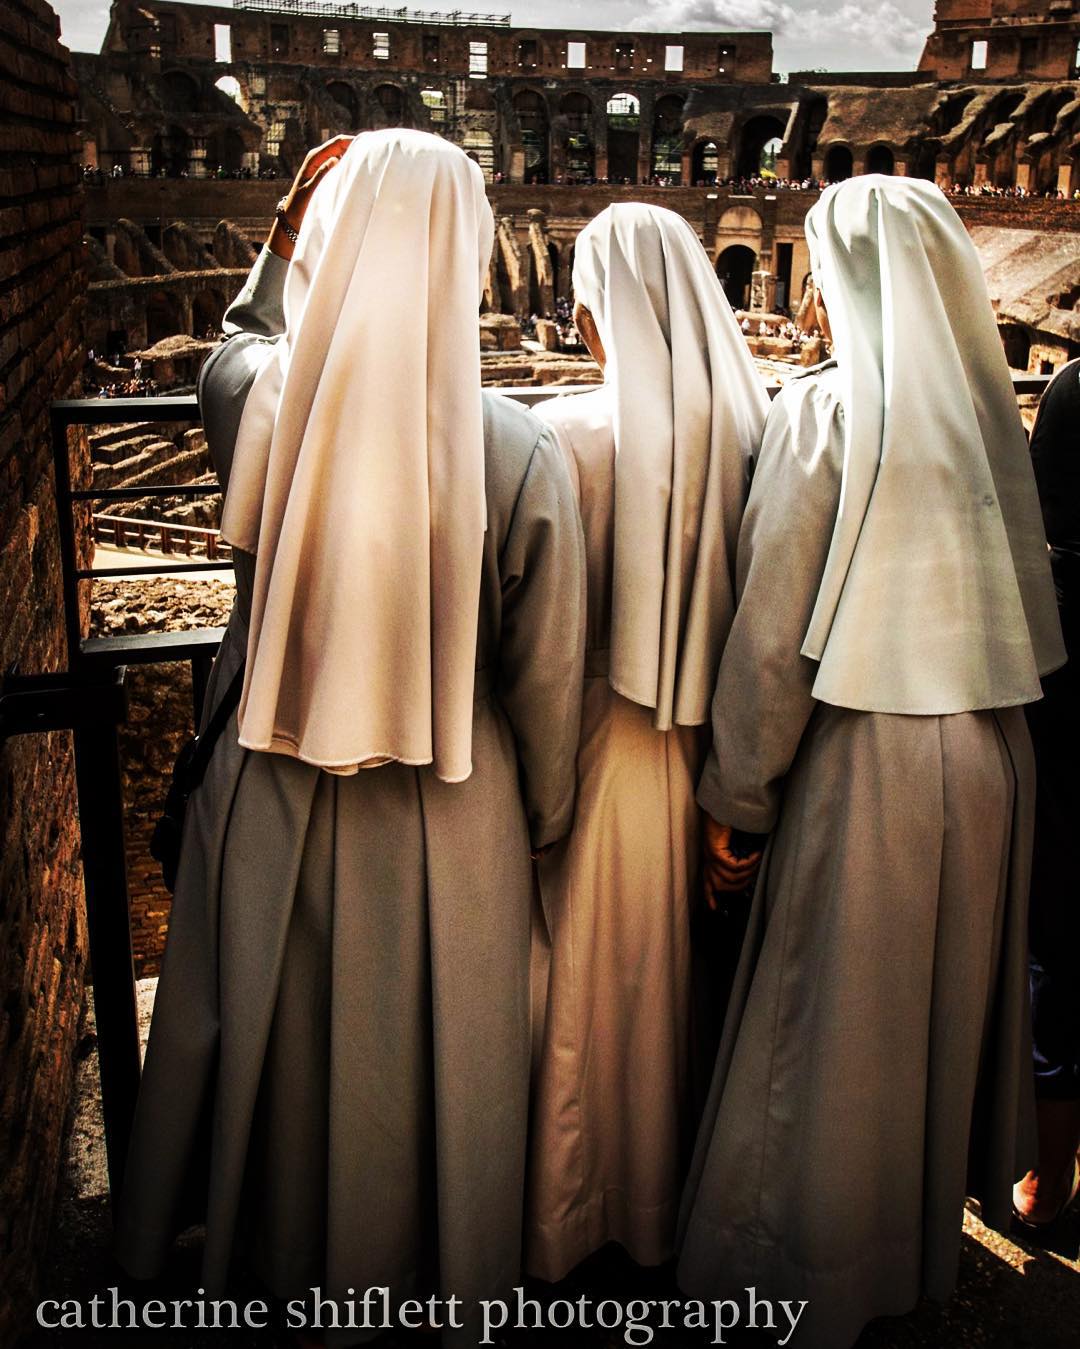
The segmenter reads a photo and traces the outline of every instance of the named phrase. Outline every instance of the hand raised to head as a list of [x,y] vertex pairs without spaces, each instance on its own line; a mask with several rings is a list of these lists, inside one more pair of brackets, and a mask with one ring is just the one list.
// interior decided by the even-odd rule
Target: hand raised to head
[[350,136],[339,136],[309,150],[291,187],[278,204],[278,217],[273,224],[267,243],[272,252],[285,259],[292,258],[294,242],[286,230],[286,224],[294,234],[298,232],[311,198],[318,185],[339,161],[354,138]]

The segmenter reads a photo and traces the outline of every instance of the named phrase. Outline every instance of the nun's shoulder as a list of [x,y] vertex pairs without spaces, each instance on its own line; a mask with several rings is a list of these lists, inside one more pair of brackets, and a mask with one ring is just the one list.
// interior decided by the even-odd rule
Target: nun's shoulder
[[590,439],[598,435],[610,435],[612,424],[612,404],[609,385],[601,384],[583,391],[558,395],[535,405],[535,412],[540,419],[560,432],[573,444],[583,437]]
[[509,495],[511,499],[515,498],[528,472],[539,443],[550,441],[550,432],[540,419],[516,400],[494,391],[485,390],[482,394],[486,469],[489,499]]
[[794,374],[786,381],[774,400],[768,416],[763,443],[785,448],[786,452],[808,465],[826,460],[838,468],[842,465],[844,412],[841,397],[841,380],[836,362],[831,360]]
[[809,415],[821,420],[842,419],[841,384],[839,370],[835,360],[829,360],[794,374],[785,381],[772,404],[772,412],[778,418],[802,418]]

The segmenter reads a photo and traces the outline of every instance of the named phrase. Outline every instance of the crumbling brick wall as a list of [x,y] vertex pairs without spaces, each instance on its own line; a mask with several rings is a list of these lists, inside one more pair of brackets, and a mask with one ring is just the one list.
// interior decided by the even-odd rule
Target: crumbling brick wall
[[[82,363],[81,199],[75,130],[75,90],[53,10],[42,0],[6,0],[0,8],[0,523],[0,669],[16,662],[25,673],[62,669],[65,659],[59,562],[48,431],[48,403],[74,389]],[[73,762],[69,735],[22,735],[0,748],[0,1109],[0,1344],[10,1344],[29,1308],[49,1225],[82,1002],[86,941],[82,904]]]

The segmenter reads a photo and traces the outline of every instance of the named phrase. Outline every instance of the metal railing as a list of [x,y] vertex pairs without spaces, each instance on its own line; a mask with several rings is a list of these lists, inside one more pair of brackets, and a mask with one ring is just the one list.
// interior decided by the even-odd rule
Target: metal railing
[[[122,776],[117,729],[126,719],[125,672],[128,665],[185,662],[191,666],[194,722],[199,721],[212,661],[224,632],[222,628],[82,638],[80,585],[94,578],[219,570],[221,560],[97,569],[79,567],[75,509],[94,500],[142,499],[150,496],[203,497],[221,492],[214,484],[194,484],[112,489],[72,488],[70,428],[106,424],[202,421],[194,396],[64,400],[51,404],[51,425],[68,658],[67,670],[48,674],[8,674],[0,691],[0,736],[70,729],[73,735],[89,941],[97,1025],[102,1101],[111,1195],[119,1193],[135,1109],[141,1066],[126,868]],[[528,406],[558,394],[580,391],[563,386],[492,390]],[[1016,375],[1013,380],[1018,394],[1040,393],[1050,379],[1045,375]]]
[[330,17],[355,20],[422,24],[428,26],[467,26],[510,27],[511,15],[460,11],[439,12],[401,8],[366,6],[334,0],[233,0],[233,8],[242,11],[269,13],[297,17]]

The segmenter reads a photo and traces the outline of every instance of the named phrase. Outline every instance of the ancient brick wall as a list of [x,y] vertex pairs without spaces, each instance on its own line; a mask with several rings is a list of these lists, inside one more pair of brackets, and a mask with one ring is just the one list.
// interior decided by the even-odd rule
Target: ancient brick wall
[[[42,0],[6,0],[0,8],[0,508],[0,669],[16,662],[25,673],[61,669],[66,661],[47,417],[48,400],[73,390],[82,364],[81,198],[75,133],[75,93],[54,13]],[[67,734],[29,735],[9,741],[0,752],[0,1086],[0,1344],[9,1343],[28,1310],[48,1229],[80,1017],[86,949],[72,752]]]

